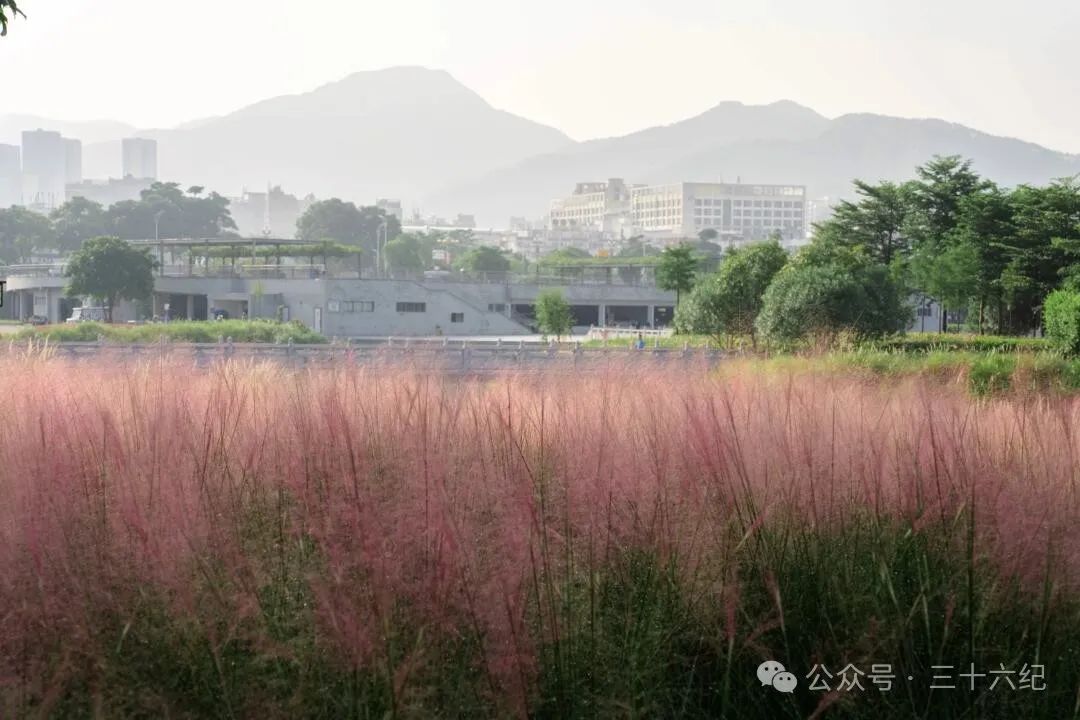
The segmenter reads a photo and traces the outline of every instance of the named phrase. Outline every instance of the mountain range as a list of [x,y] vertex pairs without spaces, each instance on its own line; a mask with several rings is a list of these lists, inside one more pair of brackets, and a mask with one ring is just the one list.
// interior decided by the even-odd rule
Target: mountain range
[[[269,180],[298,195],[336,196],[368,204],[381,197],[400,198],[406,207],[446,215],[473,213],[483,226],[504,226],[511,215],[534,218],[544,214],[552,199],[569,194],[576,183],[620,177],[634,183],[710,181],[806,184],[810,198],[831,202],[849,193],[852,178],[902,180],[913,176],[914,168],[937,154],[956,154],[973,159],[976,170],[1003,185],[1039,183],[1080,173],[1080,156],[1057,152],[1020,140],[994,136],[941,120],[852,114],[830,119],[791,101],[755,106],[726,101],[696,117],[618,137],[576,142],[558,130],[497,109],[445,72],[411,66],[354,74],[306,93],[272,98],[219,117],[204,118],[171,129],[141,130],[137,134],[159,140],[159,169],[166,179],[207,186],[224,194],[264,187]],[[114,122],[60,123],[23,116],[0,116],[0,143],[17,128],[46,127],[84,140],[84,174],[90,177],[119,175],[119,138],[136,133],[130,126]]]

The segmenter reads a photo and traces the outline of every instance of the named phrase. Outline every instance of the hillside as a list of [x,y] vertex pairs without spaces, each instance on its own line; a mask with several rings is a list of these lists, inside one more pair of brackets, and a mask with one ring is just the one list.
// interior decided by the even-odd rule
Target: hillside
[[727,181],[804,184],[814,200],[832,202],[850,192],[852,178],[904,180],[912,176],[915,167],[937,154],[957,154],[973,159],[978,171],[1004,185],[1039,182],[1080,173],[1080,158],[1010,138],[997,137],[941,120],[907,119],[865,114],[847,115],[831,121],[789,101],[755,108],[728,102],[689,120],[623,137],[590,142],[531,159],[447,189],[428,198],[428,204],[438,210],[448,207],[468,208],[484,221],[502,224],[511,213],[535,217],[544,213],[550,201],[569,193],[577,182],[622,177],[631,182]]
[[[242,187],[263,187],[270,180],[289,191],[326,197],[333,195],[369,203],[380,197],[416,198],[440,186],[566,146],[573,142],[561,132],[496,109],[445,72],[407,67],[355,74],[307,93],[269,99],[220,117],[208,118],[170,130],[152,130],[139,133],[159,140],[159,174],[172,181],[201,184],[226,194],[238,193]],[[117,156],[118,146],[89,149],[95,158]]]

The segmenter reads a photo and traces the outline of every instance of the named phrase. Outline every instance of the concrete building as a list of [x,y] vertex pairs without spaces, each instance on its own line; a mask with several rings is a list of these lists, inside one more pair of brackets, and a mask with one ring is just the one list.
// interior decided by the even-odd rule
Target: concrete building
[[148,178],[127,177],[123,179],[89,180],[66,186],[66,198],[69,200],[75,197],[82,197],[100,204],[106,208],[116,203],[131,200],[140,200],[141,192],[148,189],[153,181]]
[[0,208],[6,208],[22,203],[22,185],[21,152],[19,146],[0,144]]
[[81,183],[83,179],[83,152],[82,143],[79,139],[64,138],[65,158],[65,185]]
[[[303,241],[280,238],[249,240],[193,240],[133,241],[134,245],[157,250],[165,261],[155,280],[150,314],[163,316],[168,303],[170,318],[210,319],[213,309],[225,310],[233,317],[294,319],[328,336],[347,337],[402,335],[505,335],[530,334],[536,299],[542,291],[552,286],[546,282],[477,282],[447,278],[420,281],[367,278],[352,270],[329,270],[327,265],[225,263],[211,268],[196,258],[195,248],[229,245],[242,247],[297,244]],[[606,281],[568,280],[563,289],[579,326],[621,324],[667,324],[673,314],[674,294],[652,286],[620,282],[618,273],[608,273]],[[63,260],[34,266],[0,267],[0,276],[6,280],[9,299],[0,310],[0,316],[20,320],[39,314],[54,322],[62,322],[81,299],[66,297]],[[116,321],[134,320],[134,307],[124,306],[113,315]],[[189,251],[187,262],[175,260],[178,252]]]
[[146,178],[157,180],[158,176],[157,165],[157,140],[141,138],[127,138],[122,140],[122,167],[123,177]]
[[40,130],[22,132],[22,169],[24,185],[23,200],[26,205],[34,209],[47,212],[63,204],[66,198],[67,159],[68,153],[66,144],[59,132]]
[[401,201],[396,199],[377,199],[376,203],[376,207],[384,211],[387,216],[395,216],[400,223],[404,223],[404,214]]

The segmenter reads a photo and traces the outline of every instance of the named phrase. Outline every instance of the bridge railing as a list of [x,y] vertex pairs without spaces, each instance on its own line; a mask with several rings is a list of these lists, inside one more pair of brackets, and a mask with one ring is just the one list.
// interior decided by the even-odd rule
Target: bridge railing
[[224,360],[240,360],[275,363],[294,368],[339,366],[343,364],[406,364],[454,373],[473,374],[508,370],[561,368],[569,370],[599,369],[611,361],[665,364],[703,362],[710,366],[724,358],[725,354],[716,349],[647,347],[638,349],[625,346],[585,347],[579,343],[550,344],[517,342],[472,343],[467,342],[399,340],[376,346],[340,342],[316,345],[285,343],[235,343],[226,339],[216,343],[181,343],[167,342],[116,344],[102,341],[92,342],[29,343],[14,340],[7,345],[7,352],[38,352],[49,358],[71,361],[106,361],[110,363],[155,360],[190,362],[196,367],[205,368]]

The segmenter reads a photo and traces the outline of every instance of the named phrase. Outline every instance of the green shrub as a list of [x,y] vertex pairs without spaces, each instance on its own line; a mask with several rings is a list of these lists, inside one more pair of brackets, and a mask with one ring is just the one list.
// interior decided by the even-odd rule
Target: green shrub
[[1046,334],[1053,344],[1068,355],[1080,355],[1080,292],[1065,290],[1059,290],[1050,294],[1044,302],[1044,319]]
[[903,330],[911,313],[902,302],[899,289],[884,266],[868,264],[852,267],[836,264],[817,265],[800,262],[790,264],[778,273],[764,295],[762,310],[756,321],[757,331],[771,341],[788,344],[814,334],[831,336],[848,329],[861,337],[879,337]]
[[68,325],[48,326],[21,331],[17,337],[21,339],[46,339],[52,342],[94,342],[102,335],[107,342],[130,343],[145,343],[156,342],[163,336],[172,342],[185,343],[216,343],[222,338],[232,338],[234,342],[271,343],[321,344],[327,342],[326,338],[295,320],[287,323],[265,320],[226,320],[213,322],[185,321],[127,326],[88,322]]

